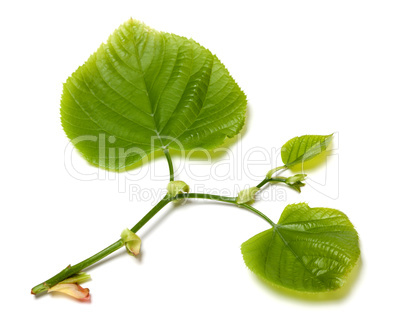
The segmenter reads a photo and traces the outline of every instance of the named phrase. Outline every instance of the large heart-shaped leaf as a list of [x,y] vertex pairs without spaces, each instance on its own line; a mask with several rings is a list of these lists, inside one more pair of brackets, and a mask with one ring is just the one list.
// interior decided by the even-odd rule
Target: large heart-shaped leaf
[[342,286],[348,274],[356,263],[360,254],[357,232],[345,214],[335,209],[321,208],[310,208],[306,203],[287,205],[283,212],[277,225],[273,228],[258,234],[242,244],[242,252],[246,265],[255,273],[262,278],[275,284],[298,291],[311,292],[322,292],[336,289]]
[[317,156],[326,150],[330,143],[332,139],[332,134],[327,136],[319,135],[306,135],[298,137],[294,137],[283,145],[281,149],[281,155],[283,163],[288,167],[310,160]]
[[63,127],[68,136],[87,160],[96,165],[109,169],[121,169],[133,164],[151,152],[168,147],[188,150],[194,148],[212,148],[221,144],[226,137],[232,137],[240,131],[245,119],[246,97],[224,66],[211,52],[192,40],[171,34],[156,31],[137,21],[131,19],[119,27],[99,49],[80,67],[71,76],[64,85],[61,103],[61,118]]

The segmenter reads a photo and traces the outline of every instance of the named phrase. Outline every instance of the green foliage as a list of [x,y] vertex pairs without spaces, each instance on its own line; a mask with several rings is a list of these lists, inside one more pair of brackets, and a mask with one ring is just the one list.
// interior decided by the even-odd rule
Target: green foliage
[[314,158],[327,149],[333,136],[307,135],[291,139],[282,147],[281,154],[284,165],[270,170],[263,181],[253,187],[240,191],[237,197],[231,197],[199,193],[189,193],[189,187],[184,181],[174,181],[175,175],[170,149],[190,150],[196,148],[210,149],[219,145],[228,137],[232,137],[238,133],[244,124],[246,108],[246,97],[220,61],[210,51],[191,40],[171,34],[156,31],[137,21],[131,19],[120,26],[98,50],[68,78],[64,85],[61,103],[61,121],[67,136],[88,161],[97,166],[112,170],[123,170],[154,151],[163,150],[168,162],[170,177],[166,195],[130,230],[124,229],[120,239],[103,250],[81,262],[66,268],[51,278],[32,288],[32,294],[57,291],[66,293],[82,300],[89,300],[89,290],[81,287],[76,283],[88,280],[89,276],[79,272],[124,246],[131,255],[139,255],[142,240],[135,234],[167,204],[184,198],[215,200],[240,206],[266,220],[273,228],[258,234],[242,244],[242,252],[246,265],[261,278],[280,286],[302,292],[323,292],[337,289],[342,286],[348,274],[358,260],[360,253],[357,233],[345,214],[337,210],[324,208],[310,208],[306,203],[287,205],[276,225],[264,213],[247,204],[253,203],[255,195],[266,184],[284,184],[298,191],[305,185],[306,174],[298,174],[288,177],[272,177],[275,173]]
[[306,292],[323,292],[337,289],[343,285],[348,273],[356,263],[360,254],[357,232],[345,214],[337,210],[325,208],[311,208],[305,203],[287,205],[283,212],[277,225],[273,228],[258,234],[242,244],[242,253],[247,266],[260,277],[275,284],[294,290]]
[[326,150],[330,143],[332,139],[332,134],[327,136],[313,135],[306,135],[294,138],[290,140],[284,144],[281,150],[281,154],[282,160],[286,167],[291,167],[297,164],[302,163],[315,157]]
[[72,74],[64,85],[61,103],[61,121],[67,135],[87,160],[93,164],[112,170],[123,169],[135,163],[151,152],[167,147],[187,150],[195,148],[213,148],[221,144],[226,137],[232,137],[238,133],[244,124],[246,105],[246,97],[222,63],[208,50],[192,40],[172,34],[156,31],[137,21],[130,19],[118,28],[109,38],[89,59]]

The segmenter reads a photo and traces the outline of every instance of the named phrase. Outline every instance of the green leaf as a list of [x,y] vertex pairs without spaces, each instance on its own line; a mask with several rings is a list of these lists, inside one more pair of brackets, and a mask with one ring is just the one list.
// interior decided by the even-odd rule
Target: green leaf
[[300,163],[302,163],[315,157],[326,150],[330,143],[332,139],[332,134],[327,136],[313,135],[306,135],[294,138],[290,140],[283,145],[281,150],[281,154],[282,160],[286,167],[290,167]]
[[337,289],[343,285],[348,274],[356,263],[360,254],[357,232],[345,214],[335,209],[321,208],[311,208],[305,203],[287,205],[283,212],[277,225],[273,228],[258,234],[242,244],[241,248],[244,260],[247,266],[260,277],[277,285],[294,290],[306,292],[323,292]]
[[238,133],[244,124],[246,107],[246,97],[222,63],[208,50],[192,40],[172,34],[156,31],[137,21],[130,19],[118,28],[109,38],[89,59],[72,74],[64,85],[61,103],[61,119],[64,130],[75,146],[90,163],[112,170],[122,169],[135,163],[151,152],[167,147],[188,150],[195,148],[213,148],[223,143],[226,137],[232,137]]

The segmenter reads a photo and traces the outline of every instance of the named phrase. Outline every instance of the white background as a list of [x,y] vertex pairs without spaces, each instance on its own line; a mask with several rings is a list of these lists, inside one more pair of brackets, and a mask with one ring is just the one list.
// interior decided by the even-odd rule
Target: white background
[[[216,1],[70,1],[7,1],[0,5],[1,63],[1,211],[1,329],[5,331],[39,330],[44,331],[98,330],[151,331],[323,331],[378,329],[390,331],[400,330],[401,273],[400,240],[402,225],[400,210],[400,124],[402,76],[402,5],[400,1]],[[67,297],[46,295],[36,298],[30,294],[31,287],[50,277],[69,264],[76,263],[117,240],[122,229],[133,226],[151,207],[154,201],[131,195],[128,188],[166,188],[167,161],[159,159],[144,166],[146,171],[155,166],[162,178],[147,173],[142,178],[129,177],[118,180],[88,165],[73,151],[73,163],[83,176],[73,176],[66,165],[71,162],[67,139],[60,125],[59,104],[63,81],[122,23],[132,16],[154,28],[192,38],[208,48],[222,60],[249,98],[247,126],[241,141],[234,142],[229,163],[243,167],[232,174],[233,179],[197,179],[183,168],[177,177],[188,182],[193,189],[197,183],[209,189],[227,188],[235,193],[236,185],[256,184],[272,166],[270,159],[249,169],[244,162],[248,150],[261,149],[249,159],[262,159],[295,135],[336,133],[335,150],[324,166],[314,169],[301,195],[286,189],[284,201],[274,196],[259,200],[255,205],[274,220],[278,219],[286,204],[304,201],[315,207],[322,206],[336,208],[347,214],[359,232],[362,252],[361,267],[344,293],[320,301],[289,296],[263,284],[245,267],[240,252],[240,243],[268,227],[264,221],[241,209],[216,203],[192,202],[184,206],[168,206],[138,233],[143,239],[142,259],[134,259],[122,250],[89,270],[93,280],[84,285],[91,289],[92,303],[80,303]],[[205,162],[193,171],[207,176],[212,166]],[[261,174],[258,180],[250,178],[252,174]],[[222,159],[214,159],[215,168]],[[85,181],[93,175],[99,179]]]

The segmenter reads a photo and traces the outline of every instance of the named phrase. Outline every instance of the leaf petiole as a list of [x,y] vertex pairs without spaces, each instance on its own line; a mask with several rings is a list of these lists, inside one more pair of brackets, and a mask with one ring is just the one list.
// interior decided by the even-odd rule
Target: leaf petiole
[[266,177],[267,179],[271,179],[273,174],[280,170],[289,168],[285,165],[282,166],[280,166],[270,170],[267,174]]
[[240,206],[245,208],[249,210],[263,218],[265,220],[274,228],[276,227],[276,223],[273,222],[273,221],[260,211],[251,206],[247,204],[241,204]]
[[163,150],[163,151],[167,160],[169,168],[170,180],[170,181],[174,181],[174,169],[170,153],[169,152],[168,148],[167,148]]

